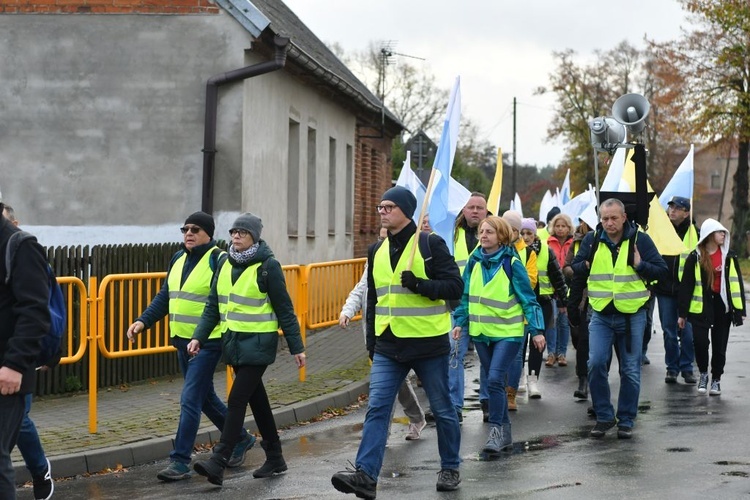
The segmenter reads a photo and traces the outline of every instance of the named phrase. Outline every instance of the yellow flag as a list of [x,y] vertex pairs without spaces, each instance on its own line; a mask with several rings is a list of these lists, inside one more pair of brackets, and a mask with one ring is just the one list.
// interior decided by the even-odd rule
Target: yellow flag
[[498,148],[496,172],[488,199],[487,203],[487,207],[489,211],[498,216],[502,185],[503,165],[501,148]]
[[[648,229],[646,232],[652,239],[656,247],[661,255],[677,255],[687,251],[683,243],[660,203],[658,197],[654,196],[650,202],[649,209]],[[628,155],[625,164],[622,179],[627,182],[629,186],[635,186],[635,166],[632,160],[632,153],[628,151]],[[647,188],[649,192],[654,191],[647,180]],[[630,187],[630,192],[634,192],[634,188]]]

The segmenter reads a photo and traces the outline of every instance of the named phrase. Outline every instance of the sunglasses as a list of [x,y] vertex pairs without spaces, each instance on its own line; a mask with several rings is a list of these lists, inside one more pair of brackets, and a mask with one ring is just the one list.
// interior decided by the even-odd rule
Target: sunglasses
[[202,230],[200,227],[196,226],[186,227],[188,226],[184,226],[180,228],[180,231],[184,234],[188,232],[188,231],[193,234],[197,234]]

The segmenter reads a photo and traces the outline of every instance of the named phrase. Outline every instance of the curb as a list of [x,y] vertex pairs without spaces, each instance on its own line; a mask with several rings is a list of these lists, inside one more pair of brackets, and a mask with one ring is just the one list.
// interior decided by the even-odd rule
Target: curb
[[[69,477],[84,474],[93,474],[109,468],[129,467],[166,459],[173,448],[173,436],[168,436],[115,446],[91,450],[86,452],[48,457],[50,462],[54,478]],[[274,416],[277,427],[281,428],[307,421],[322,413],[327,409],[344,407],[357,401],[360,394],[368,392],[369,376],[363,380],[351,383],[342,389],[274,410]],[[214,426],[205,426],[199,429],[195,443],[213,443],[219,440],[221,434]],[[23,462],[15,462],[14,467],[17,485],[32,480]],[[254,419],[250,417],[245,420],[245,427],[251,432],[258,432]]]

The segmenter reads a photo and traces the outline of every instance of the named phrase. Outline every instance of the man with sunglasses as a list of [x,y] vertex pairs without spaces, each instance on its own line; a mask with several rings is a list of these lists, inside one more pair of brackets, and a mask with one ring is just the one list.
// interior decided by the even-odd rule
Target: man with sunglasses
[[[227,407],[216,395],[213,383],[213,376],[222,352],[220,332],[218,326],[196,356],[188,355],[187,346],[199,321],[209,294],[214,275],[222,262],[227,259],[227,254],[217,247],[213,237],[215,226],[212,216],[203,212],[195,212],[187,218],[181,230],[183,234],[183,247],[173,257],[169,265],[167,278],[159,292],[146,310],[128,329],[127,336],[131,342],[135,342],[135,335],[150,327],[169,314],[169,323],[171,342],[177,350],[179,364],[184,380],[180,403],[181,409],[177,432],[174,441],[174,449],[170,454],[171,464],[156,475],[159,480],[172,482],[190,478],[191,472],[189,466],[202,411],[221,432],[227,413]],[[228,467],[239,467],[244,461],[246,452],[255,444],[255,438],[243,429],[241,439],[233,451]]]

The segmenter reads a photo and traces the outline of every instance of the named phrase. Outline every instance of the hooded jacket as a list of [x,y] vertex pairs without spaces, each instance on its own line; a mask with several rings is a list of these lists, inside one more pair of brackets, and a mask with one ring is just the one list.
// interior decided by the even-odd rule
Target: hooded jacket
[[[742,318],[746,316],[744,284],[736,253],[729,249],[730,233],[721,223],[709,217],[701,226],[698,244],[702,243],[708,236],[717,231],[723,231],[727,234],[720,249],[722,256],[722,276],[720,290],[720,295],[725,306],[725,313],[730,315],[731,321],[737,325],[742,324]],[[678,312],[680,318],[688,318],[692,322],[709,327],[714,323],[713,299],[711,300],[712,289],[705,271],[701,266],[701,275],[703,308],[700,314],[689,313],[690,306],[696,281],[695,270],[700,258],[701,247],[697,246],[687,257],[678,296]],[[734,266],[738,277],[743,306],[741,310],[735,309],[729,297],[729,274],[730,266]]]

